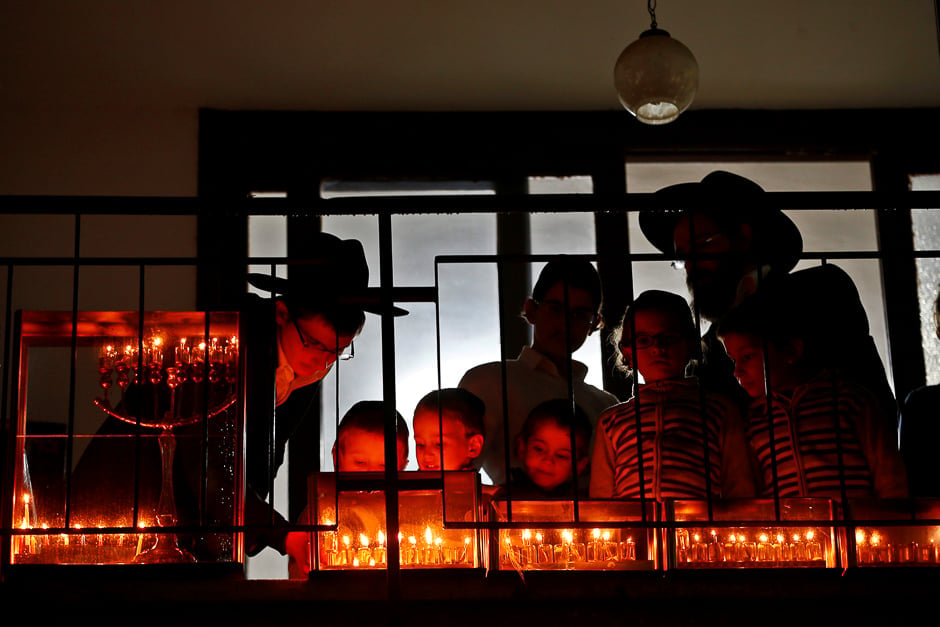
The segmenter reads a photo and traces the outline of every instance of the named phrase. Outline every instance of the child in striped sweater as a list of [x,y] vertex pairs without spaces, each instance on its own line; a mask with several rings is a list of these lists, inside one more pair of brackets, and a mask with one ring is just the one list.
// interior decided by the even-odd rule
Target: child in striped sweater
[[769,290],[763,297],[752,296],[729,313],[720,323],[718,335],[735,364],[735,376],[752,399],[745,418],[745,429],[751,455],[758,468],[760,495],[787,497],[828,497],[840,502],[847,498],[866,497],[907,497],[906,471],[899,453],[895,417],[887,417],[871,391],[840,376],[837,370],[826,366],[832,362],[825,348],[808,341],[813,320]]
[[627,309],[619,326],[611,335],[619,353],[618,365],[624,370],[638,372],[644,381],[632,399],[608,409],[599,416],[591,465],[590,494],[592,498],[670,498],[749,497],[754,495],[753,471],[748,462],[739,406],[732,398],[703,390],[696,378],[685,376],[687,366],[698,353],[700,340],[687,301],[679,295],[651,289],[640,294]]

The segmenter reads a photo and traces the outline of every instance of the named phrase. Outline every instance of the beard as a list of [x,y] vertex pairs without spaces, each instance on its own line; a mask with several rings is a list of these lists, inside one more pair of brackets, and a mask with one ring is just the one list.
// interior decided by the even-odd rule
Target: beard
[[686,284],[692,298],[693,309],[697,310],[701,317],[711,322],[715,322],[724,316],[732,307],[736,301],[738,287],[746,268],[744,264],[726,260],[723,264],[713,269],[690,268],[687,275]]

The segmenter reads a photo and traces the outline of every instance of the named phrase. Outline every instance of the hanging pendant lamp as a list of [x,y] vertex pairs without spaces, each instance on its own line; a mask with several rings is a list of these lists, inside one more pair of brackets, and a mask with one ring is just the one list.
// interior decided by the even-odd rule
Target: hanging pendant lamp
[[648,11],[651,17],[651,26],[621,52],[614,69],[614,82],[621,104],[640,121],[652,125],[666,124],[676,119],[691,103],[698,87],[698,64],[690,50],[666,31],[658,28],[655,15],[656,0],[648,0]]

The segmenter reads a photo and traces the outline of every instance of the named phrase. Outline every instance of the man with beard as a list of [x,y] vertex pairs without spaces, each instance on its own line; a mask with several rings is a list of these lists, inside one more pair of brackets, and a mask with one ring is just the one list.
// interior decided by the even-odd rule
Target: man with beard
[[688,200],[694,208],[673,210],[643,210],[639,217],[641,230],[650,242],[661,251],[683,260],[693,305],[703,319],[713,323],[703,337],[703,363],[695,370],[705,387],[735,393],[746,399],[733,375],[734,366],[715,334],[715,325],[732,309],[759,290],[765,293],[771,289],[778,302],[790,304],[796,313],[790,323],[798,326],[807,338],[807,344],[822,357],[826,366],[871,390],[878,398],[887,416],[897,417],[897,405],[869,329],[868,319],[854,282],[842,268],[828,263],[791,273],[802,252],[802,238],[795,224],[780,210],[759,205],[764,189],[751,180],[728,172],[714,171],[699,182],[683,183],[661,189],[656,193],[673,205]]

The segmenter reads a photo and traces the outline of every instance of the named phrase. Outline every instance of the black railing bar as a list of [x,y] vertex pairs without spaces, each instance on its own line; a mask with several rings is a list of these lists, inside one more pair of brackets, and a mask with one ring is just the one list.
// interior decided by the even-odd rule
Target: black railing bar
[[[287,198],[244,199],[208,199],[193,197],[91,196],[0,196],[0,215],[22,213],[59,215],[79,212],[91,215],[194,215],[202,212],[220,215],[331,215],[451,213],[537,212],[593,212],[636,211],[650,209],[683,209],[709,206],[715,201],[692,194],[664,198],[654,193],[617,193],[613,194],[542,194],[475,196],[398,196],[330,198],[313,201]],[[769,191],[757,197],[728,197],[721,200],[722,207],[757,207],[799,210],[852,209],[863,210],[909,208],[940,208],[940,191]]]
[[[77,259],[65,256],[0,256],[0,265],[35,266],[107,266],[128,267],[141,265],[152,266],[195,266],[201,264],[226,266],[232,262],[221,259],[190,257],[88,257]],[[856,259],[940,258],[940,249],[927,249],[904,252],[883,251],[868,249],[851,249],[838,251],[803,251],[800,256],[800,260]],[[495,263],[502,261],[529,261],[533,263],[548,261],[557,254],[468,254],[464,255],[439,255],[434,260],[439,264],[462,264]],[[637,262],[675,262],[678,257],[657,252],[643,253],[630,252],[618,255],[604,254],[569,254],[570,258],[582,258],[593,261],[601,259],[622,260]],[[397,299],[404,303],[411,299],[415,302],[432,302],[437,289],[430,286],[399,286],[393,288]],[[288,266],[292,262],[282,258],[258,257],[249,259],[248,263],[254,265],[274,263]],[[697,253],[696,259],[714,259],[735,257],[734,253]]]
[[[767,526],[785,528],[828,527],[838,530],[846,530],[867,527],[893,528],[898,527],[928,527],[940,525],[940,519],[900,520],[896,519],[837,521],[821,520],[747,520],[698,521],[596,521],[557,521],[449,522],[445,521],[444,529],[490,531],[524,529],[613,529],[666,530],[707,527],[716,529]],[[122,534],[126,535],[172,533],[183,535],[190,534],[231,534],[249,531],[280,529],[309,532],[336,532],[339,528],[338,524],[297,524],[290,525],[193,525],[132,527],[128,526],[23,528],[14,526],[4,531],[15,536],[89,536]]]

